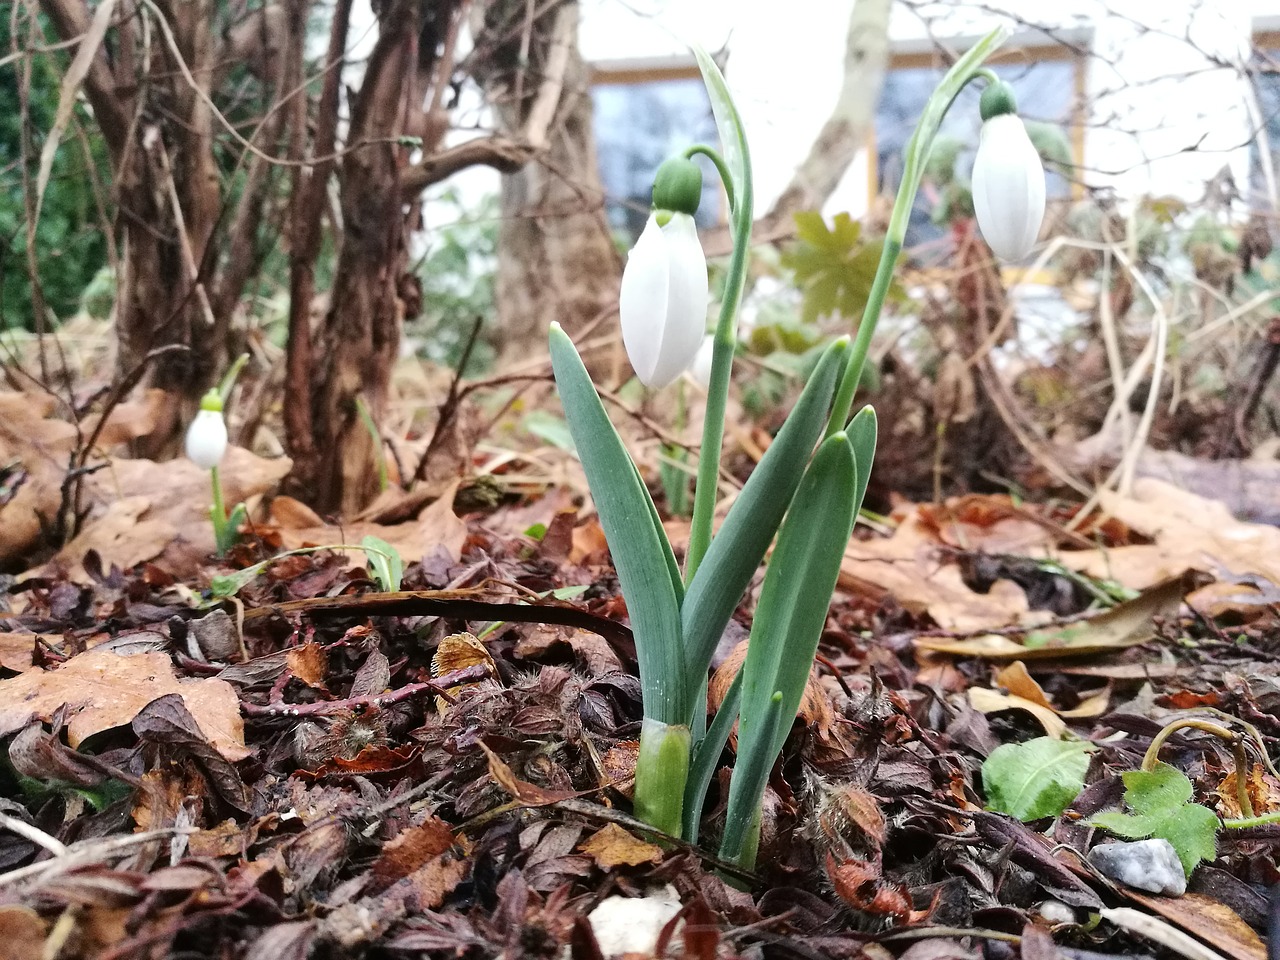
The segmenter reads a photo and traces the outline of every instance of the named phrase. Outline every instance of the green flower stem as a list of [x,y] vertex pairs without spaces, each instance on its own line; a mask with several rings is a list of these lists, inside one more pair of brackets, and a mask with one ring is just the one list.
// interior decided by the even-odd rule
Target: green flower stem
[[218,389],[220,398],[224,406],[228,403],[233,388],[236,380],[249,359],[249,353],[243,353],[238,356],[220,382]]
[[213,466],[210,471],[213,503],[210,512],[215,534],[215,540],[219,557],[224,553],[224,533],[227,522],[227,516],[222,488],[220,482],[218,466]]
[[634,813],[637,818],[674,837],[681,837],[685,786],[689,771],[691,736],[688,726],[666,724],[646,716],[642,725],[635,780]]
[[1280,810],[1250,817],[1227,819],[1221,821],[1223,827],[1229,829],[1243,829],[1280,823]]
[[732,222],[733,248],[718,321],[713,341],[713,356],[708,391],[685,570],[685,584],[690,583],[711,542],[713,516],[717,495],[727,398],[736,339],[736,314],[744,291],[753,215],[753,188],[749,155],[743,154],[745,174],[736,194],[732,176],[723,157],[709,147],[695,146],[686,151],[686,156],[700,154],[711,159],[722,179],[730,202]]
[[931,96],[906,148],[903,176],[895,201],[885,239],[881,257],[856,338],[838,388],[827,430],[829,436],[843,429],[848,421],[856,392],[898,257],[904,244],[907,224],[924,171],[942,120],[961,91],[970,81],[980,77],[992,82],[996,74],[981,65],[1009,34],[1005,27],[990,32],[953,65]]

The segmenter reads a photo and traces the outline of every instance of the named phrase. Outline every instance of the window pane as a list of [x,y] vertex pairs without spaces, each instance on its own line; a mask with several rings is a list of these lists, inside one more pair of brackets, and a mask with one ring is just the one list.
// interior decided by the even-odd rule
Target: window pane
[[[945,71],[934,67],[908,67],[892,69],[886,76],[876,116],[878,191],[881,195],[894,196],[901,181],[905,148],[929,97]],[[1027,64],[995,65],[994,72],[1013,86],[1018,102],[1019,113],[1025,120],[1039,120],[1069,127],[1074,106],[1076,65],[1073,61],[1041,61]],[[970,177],[981,125],[979,106],[982,84],[973,82],[964,88],[944,119],[938,136],[954,137],[965,145],[957,160],[957,173],[967,181]],[[946,226],[932,223],[930,218],[938,198],[927,182],[921,186],[907,229],[906,247],[944,238]],[[1047,172],[1047,197],[1068,197],[1071,186],[1059,172]]]
[[1269,205],[1270,190],[1263,162],[1265,148],[1269,154],[1272,176],[1280,167],[1280,83],[1280,49],[1256,50],[1251,66],[1254,89],[1260,114],[1258,135],[1250,141],[1250,183],[1252,204],[1257,208]]
[[[718,144],[714,119],[703,83],[698,77],[671,79],[661,79],[640,83],[598,83],[592,87],[595,134],[601,178],[606,192],[606,208],[610,226],[637,237],[648,217],[654,173],[664,160],[694,144]],[[695,220],[701,227],[720,222],[721,188],[719,178],[710,162],[699,156],[704,175],[702,200]]]

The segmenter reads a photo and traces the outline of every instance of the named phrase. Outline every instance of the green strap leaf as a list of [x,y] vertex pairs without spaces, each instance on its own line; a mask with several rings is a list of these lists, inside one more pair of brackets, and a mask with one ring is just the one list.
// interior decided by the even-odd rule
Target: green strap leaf
[[567,420],[585,472],[617,573],[635,636],[645,715],[665,723],[686,725],[691,714],[681,630],[680,597],[673,581],[674,561],[670,546],[656,521],[656,511],[635,466],[608,417],[574,345],[558,324],[552,324],[549,341],[552,364]]
[[856,473],[854,504],[854,514],[855,518],[860,510],[863,502],[873,466],[878,434],[878,420],[874,409],[869,405],[862,408],[849,424],[846,431],[854,453]]
[[[847,434],[840,432],[824,441],[803,477],[781,531],[764,580],[743,669],[743,687],[738,736],[739,764],[751,772],[763,765],[766,773],[781,749],[803,695],[854,519],[856,470],[853,449]],[[745,778],[741,786],[735,770],[728,805],[729,822],[748,823],[759,806],[765,780]],[[741,856],[744,833],[730,834],[728,823],[721,855],[733,860]],[[780,722],[774,722],[774,696],[781,693]]]
[[704,738],[697,742],[686,783],[683,811],[684,820],[682,837],[692,843],[697,843],[701,813],[706,795],[717,764],[738,715],[743,675],[740,669],[736,674]]
[[734,216],[750,219],[754,216],[749,179],[750,155],[744,128],[722,72],[709,53],[696,43],[692,48],[702,74],[711,104],[721,144],[722,153],[733,182],[735,201]]
[[716,646],[727,623],[760,564],[800,484],[806,463],[825,425],[826,414],[849,343],[843,337],[825,350],[798,402],[741,491],[689,585],[683,605],[683,622],[689,682],[693,684],[705,677]]

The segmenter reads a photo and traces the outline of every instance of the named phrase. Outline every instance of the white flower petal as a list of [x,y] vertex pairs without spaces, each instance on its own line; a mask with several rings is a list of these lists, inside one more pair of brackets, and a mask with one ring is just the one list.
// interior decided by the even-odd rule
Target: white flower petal
[[621,282],[619,308],[624,345],[631,363],[641,381],[648,385],[658,364],[668,300],[668,259],[665,239],[652,214],[628,257]]
[[668,301],[658,363],[648,384],[654,388],[669,385],[691,366],[705,336],[709,287],[705,256],[697,236],[696,225],[690,215],[676,213],[662,230],[665,239],[669,271]]
[[208,470],[218,465],[225,453],[228,443],[228,431],[221,412],[210,410],[200,410],[189,426],[185,440],[185,449],[187,457],[200,468]]
[[1038,236],[1045,209],[1045,176],[1042,162],[1020,118],[1012,114],[1002,114],[984,122],[974,166],[972,182],[974,206],[978,224],[987,243],[998,256],[1006,260],[1020,260],[1030,252]]

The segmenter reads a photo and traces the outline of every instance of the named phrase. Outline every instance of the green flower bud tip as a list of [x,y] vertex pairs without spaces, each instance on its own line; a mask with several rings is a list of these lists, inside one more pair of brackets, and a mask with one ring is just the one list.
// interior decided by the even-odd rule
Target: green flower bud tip
[[692,216],[698,209],[702,192],[702,170],[690,159],[680,155],[664,161],[656,171],[653,188],[653,206],[656,210],[684,213]]
[[986,121],[996,116],[1007,114],[1017,114],[1016,98],[1010,83],[1000,80],[989,84],[983,92],[980,99],[980,113],[982,121]]
[[223,410],[223,405],[219,391],[215,388],[208,391],[202,398],[200,404],[200,410],[221,413]]

